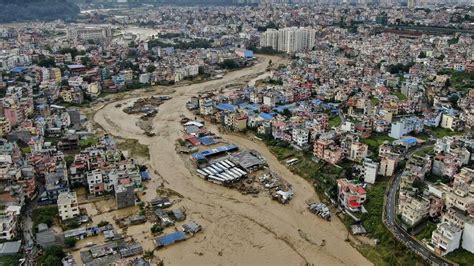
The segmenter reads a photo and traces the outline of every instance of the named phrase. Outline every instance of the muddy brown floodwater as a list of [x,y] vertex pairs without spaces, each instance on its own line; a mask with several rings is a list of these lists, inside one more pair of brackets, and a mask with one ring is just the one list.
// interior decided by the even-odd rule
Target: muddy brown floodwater
[[[282,205],[266,196],[253,197],[240,194],[238,191],[210,183],[191,173],[185,163],[175,151],[175,141],[182,136],[182,127],[180,123],[180,115],[193,116],[184,106],[190,97],[202,92],[222,88],[226,85],[238,82],[245,82],[264,72],[270,59],[277,64],[284,60],[278,57],[262,56],[259,63],[250,68],[228,73],[223,79],[210,81],[203,83],[176,87],[171,99],[160,106],[159,111],[153,121],[155,137],[146,137],[136,125],[137,117],[128,115],[114,105],[128,103],[136,98],[115,101],[96,109],[94,119],[107,133],[124,138],[137,139],[140,143],[149,146],[151,167],[159,173],[166,187],[184,196],[177,206],[183,207],[187,210],[188,220],[192,219],[203,225],[203,232],[187,241],[160,250],[154,253],[164,260],[165,265],[303,265],[307,264],[322,265],[370,265],[371,263],[346,241],[347,230],[337,218],[330,222],[323,221],[306,210],[306,200],[317,200],[317,196],[311,184],[302,178],[293,174],[274,157],[264,145],[239,136],[221,134],[224,141],[236,144],[245,149],[255,149],[265,157],[271,169],[277,172],[293,186],[295,193],[294,199],[288,205]],[[127,233],[144,244],[146,249],[152,248],[149,224],[128,228]],[[156,188],[163,182],[156,178],[147,184],[147,193],[141,197],[146,201],[156,197]],[[326,245],[321,245],[324,239]]]

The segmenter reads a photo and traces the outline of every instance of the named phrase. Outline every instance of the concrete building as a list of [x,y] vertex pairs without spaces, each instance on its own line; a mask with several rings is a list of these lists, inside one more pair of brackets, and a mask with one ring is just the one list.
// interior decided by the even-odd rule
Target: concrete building
[[87,173],[87,180],[89,191],[90,194],[97,195],[95,196],[100,195],[105,192],[105,185],[103,181],[103,175],[101,171],[99,170],[94,170],[94,171]]
[[381,158],[380,165],[378,172],[379,175],[385,176],[389,177],[393,175],[398,161],[398,157],[393,155],[386,154],[386,155]]
[[2,212],[0,214],[0,240],[11,240],[17,236],[17,224],[19,212],[19,208],[13,208],[16,206],[10,206]]
[[357,142],[355,142],[351,144],[351,146],[349,158],[351,161],[355,161],[360,162],[367,156],[368,150],[368,145],[363,143]]
[[357,212],[361,210],[362,206],[366,199],[366,191],[361,185],[352,183],[352,182],[344,178],[344,179],[337,179],[338,193],[338,203],[348,210],[353,212]]
[[309,132],[309,130],[305,128],[294,128],[292,131],[292,139],[299,147],[303,147],[304,145],[308,144]]
[[410,226],[413,226],[420,222],[423,218],[427,217],[429,212],[430,206],[430,202],[428,199],[409,196],[405,196],[407,197],[405,201],[400,201],[399,209],[401,209],[401,218],[403,222]]
[[450,252],[451,252],[459,248],[461,239],[462,231],[460,228],[450,225],[446,223],[440,223],[435,231],[433,231],[431,241],[430,243],[435,253],[443,256]]
[[368,158],[366,158],[365,157],[363,166],[364,172],[364,182],[368,183],[373,184],[375,183],[378,170],[379,163],[377,162],[375,162]]
[[471,220],[465,223],[464,225],[464,229],[462,239],[462,248],[472,253],[474,253],[474,221],[472,218]]
[[118,209],[134,206],[135,204],[135,199],[134,188],[133,184],[119,184],[115,189],[115,195],[116,205]]
[[389,134],[389,136],[396,139],[400,139],[403,136],[412,132],[417,133],[422,131],[424,126],[423,120],[416,117],[411,117],[407,118],[404,118],[399,121],[392,123],[391,130]]
[[80,213],[77,200],[76,192],[63,192],[58,195],[57,206],[58,204],[58,211],[59,215],[63,221],[66,220],[71,219],[77,216],[79,216]]
[[290,27],[277,30],[273,29],[269,29],[264,33],[262,34],[260,42],[260,47],[271,47],[272,49],[288,53],[293,53],[304,50],[310,50],[314,48],[315,44],[315,38],[316,32],[314,29],[301,27]]
[[68,38],[73,40],[74,41],[79,41],[79,40],[83,41],[94,40],[94,41],[107,40],[111,38],[112,36],[112,32],[110,26],[93,27],[87,26],[81,26],[79,27],[74,27],[68,28],[67,33]]

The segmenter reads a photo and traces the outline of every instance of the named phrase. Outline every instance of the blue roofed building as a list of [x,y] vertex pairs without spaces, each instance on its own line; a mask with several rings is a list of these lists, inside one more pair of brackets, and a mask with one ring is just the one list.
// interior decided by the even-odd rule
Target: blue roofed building
[[219,103],[221,104],[217,104],[215,108],[221,111],[235,112],[237,109],[238,108],[234,105],[227,103]]
[[186,236],[184,232],[180,231],[176,231],[176,232],[166,235],[156,238],[154,241],[155,246],[159,248],[161,247],[165,247],[173,244],[177,242],[186,240]]

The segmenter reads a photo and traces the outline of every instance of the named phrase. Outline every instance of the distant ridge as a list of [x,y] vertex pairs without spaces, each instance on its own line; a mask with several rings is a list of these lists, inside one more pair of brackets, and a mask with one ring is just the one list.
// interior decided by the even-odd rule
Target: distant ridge
[[67,20],[74,19],[79,14],[80,10],[77,5],[67,0],[0,0],[0,23],[15,22],[37,20],[49,20],[62,19]]

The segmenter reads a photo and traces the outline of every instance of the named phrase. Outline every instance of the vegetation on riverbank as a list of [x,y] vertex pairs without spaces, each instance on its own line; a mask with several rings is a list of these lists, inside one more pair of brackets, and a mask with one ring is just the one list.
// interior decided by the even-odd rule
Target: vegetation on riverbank
[[[382,217],[384,205],[384,195],[389,182],[386,180],[379,180],[375,185],[370,187],[367,192],[367,201],[364,205],[368,213],[360,215],[361,221],[371,238],[377,239],[378,243],[375,247],[365,244],[355,245],[359,252],[376,265],[423,265],[419,258],[395,239],[391,233],[382,222]],[[276,156],[278,160],[283,161],[292,158],[298,158],[298,163],[289,167],[291,171],[313,183],[322,201],[329,202],[329,197],[335,198],[337,193],[337,186],[336,179],[345,177],[347,173],[351,171],[352,163],[340,163],[341,168],[322,162],[317,162],[313,161],[311,152],[300,151],[293,148],[288,143],[267,138],[260,136],[272,153]],[[375,138],[365,139],[368,144],[373,150],[384,141],[389,139],[381,136],[375,136]],[[352,220],[348,219],[343,222],[348,227],[352,224]]]

